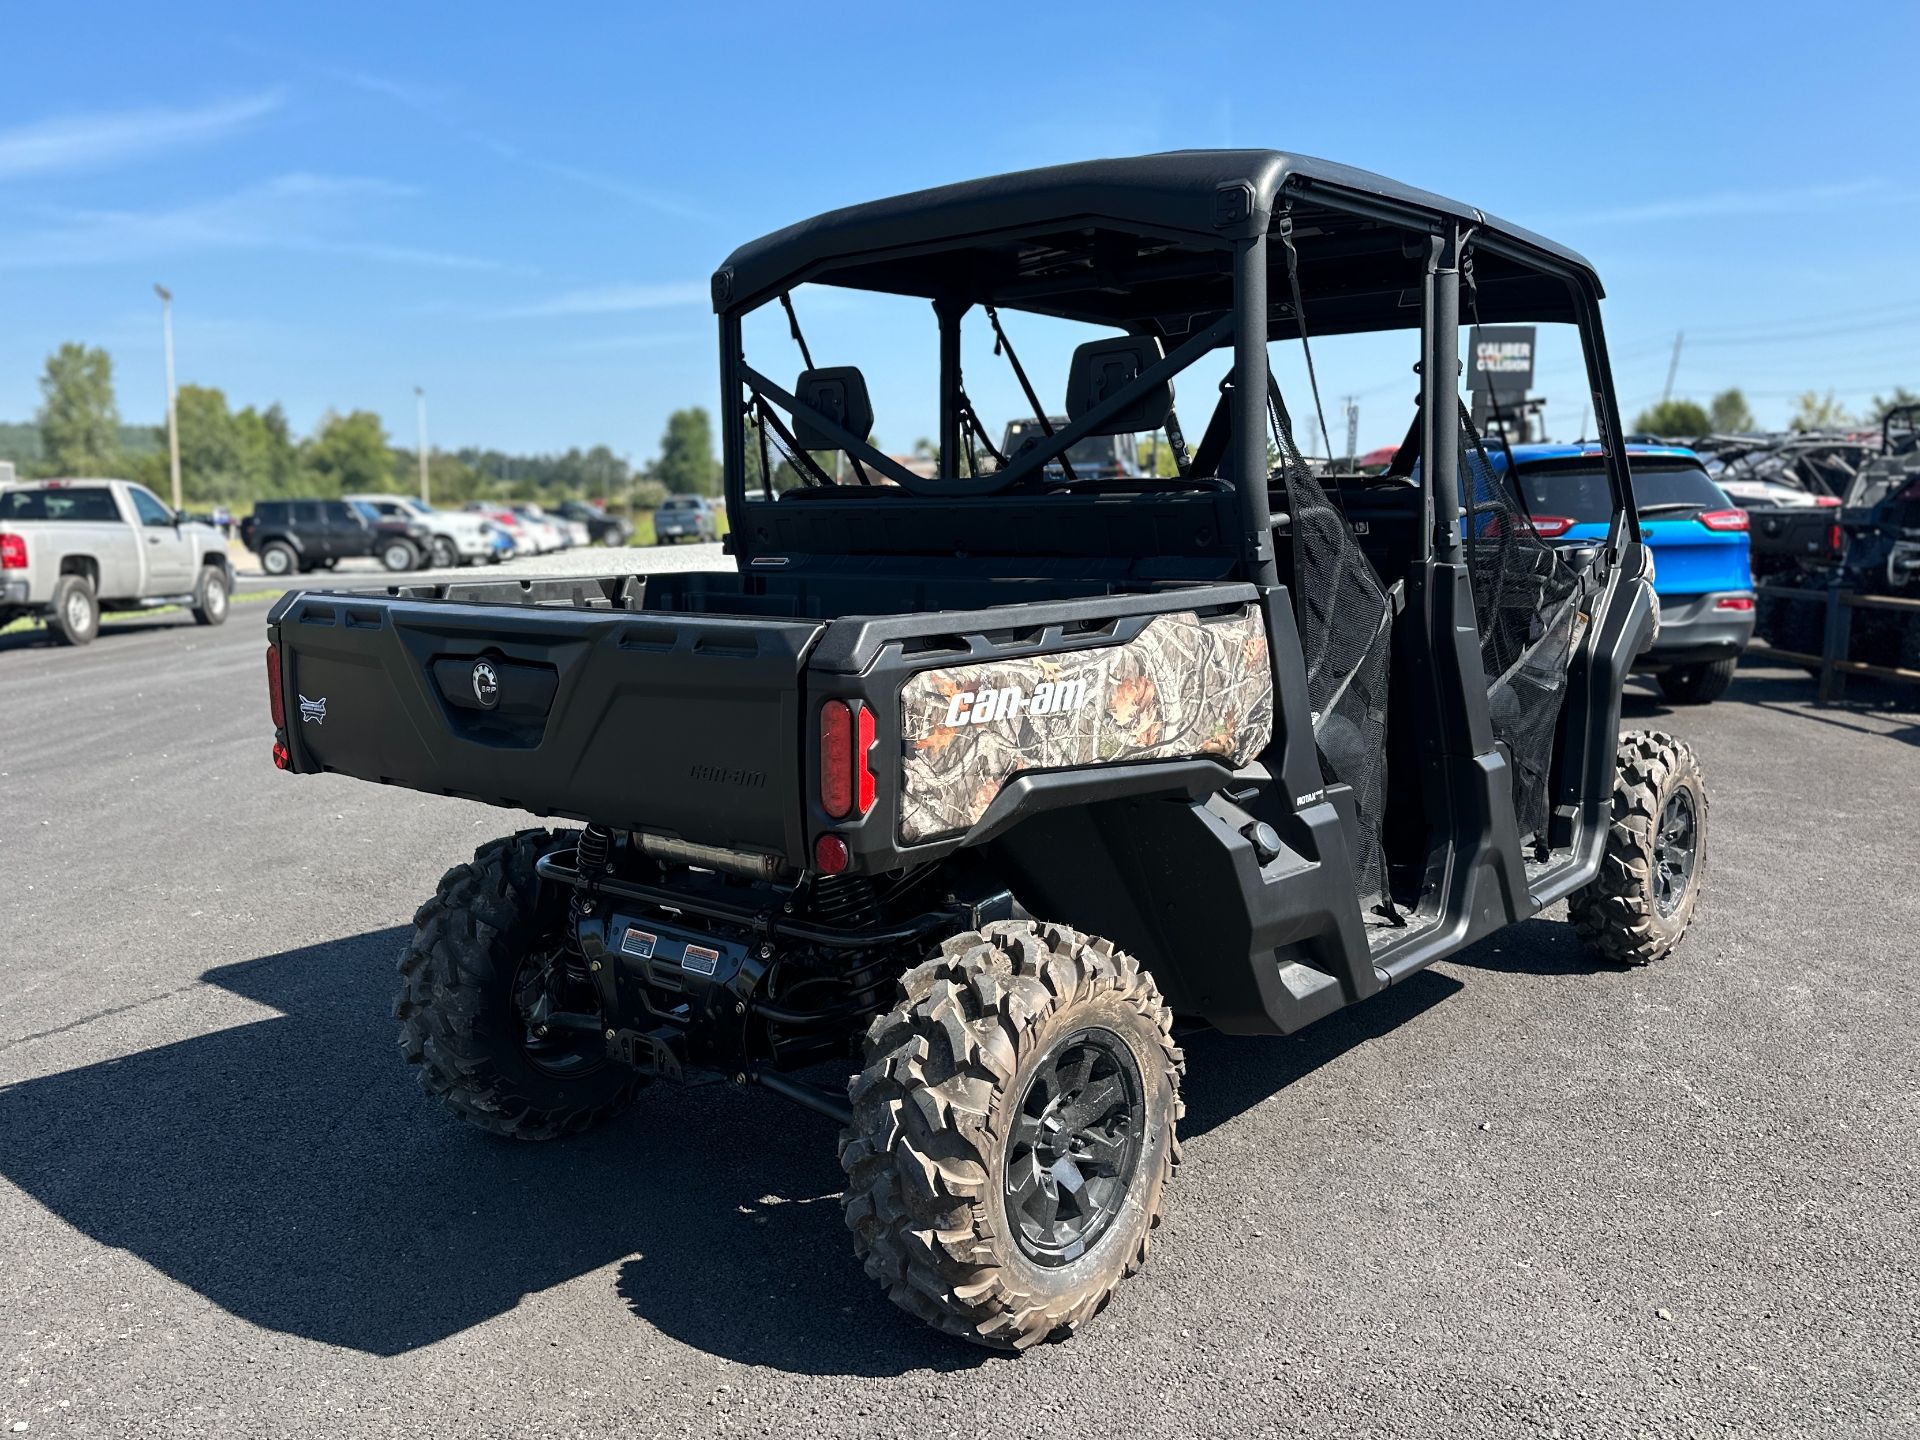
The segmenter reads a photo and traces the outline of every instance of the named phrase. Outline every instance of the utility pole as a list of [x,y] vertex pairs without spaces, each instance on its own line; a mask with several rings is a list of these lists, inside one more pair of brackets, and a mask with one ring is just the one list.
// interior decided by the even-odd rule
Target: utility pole
[[163,304],[163,345],[164,349],[172,504],[176,512],[183,508],[182,484],[177,420],[177,410],[171,318],[171,291],[156,282],[153,288]]
[[427,407],[423,388],[416,385],[414,389],[417,402],[418,458],[420,498],[423,505],[430,505],[429,492],[429,473],[427,431]]
[[1665,385],[1662,396],[1662,405],[1666,404],[1671,398],[1681,354],[1684,336],[1684,332],[1677,332],[1675,338]]
[[1346,468],[1351,470],[1357,453],[1359,410],[1356,396],[1347,396],[1343,401],[1347,426],[1346,447]]

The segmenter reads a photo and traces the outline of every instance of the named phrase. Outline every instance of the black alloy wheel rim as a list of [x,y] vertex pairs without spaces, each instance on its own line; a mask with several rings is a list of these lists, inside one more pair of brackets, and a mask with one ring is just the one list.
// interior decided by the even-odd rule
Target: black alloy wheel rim
[[1694,796],[1689,788],[1682,786],[1674,791],[1663,808],[1656,828],[1653,856],[1654,866],[1654,897],[1657,911],[1663,918],[1670,917],[1679,909],[1691,886],[1698,850],[1698,817]]
[[562,944],[528,951],[513,976],[514,1020],[520,1031],[520,1048],[528,1063],[541,1073],[560,1078],[574,1078],[599,1069],[607,1059],[602,1029],[549,1026],[543,1035],[530,1018],[543,994],[551,999],[549,1011],[598,1014],[598,1000],[577,956],[570,955]]
[[1021,1254],[1049,1269],[1073,1263],[1096,1245],[1123,1210],[1139,1168],[1146,1112],[1140,1069],[1130,1047],[1117,1034],[1099,1027],[1077,1031],[1052,1046],[1039,1060],[1016,1107],[1003,1167],[1004,1202]]

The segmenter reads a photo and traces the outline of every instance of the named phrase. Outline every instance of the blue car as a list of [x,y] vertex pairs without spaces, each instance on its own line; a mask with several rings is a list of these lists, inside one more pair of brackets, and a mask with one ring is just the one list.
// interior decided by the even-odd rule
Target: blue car
[[[1679,447],[1637,444],[1626,446],[1643,539],[1653,551],[1660,621],[1658,636],[1635,668],[1656,675],[1667,698],[1677,704],[1705,704],[1725,693],[1755,628],[1755,595],[1749,555],[1748,517],[1716,486],[1693,451]],[[1602,452],[1593,445],[1532,444],[1512,446],[1512,461],[1533,528],[1544,539],[1561,543],[1602,542],[1609,530],[1612,508]],[[1488,455],[1497,470],[1505,471],[1508,457],[1500,447],[1491,447]]]

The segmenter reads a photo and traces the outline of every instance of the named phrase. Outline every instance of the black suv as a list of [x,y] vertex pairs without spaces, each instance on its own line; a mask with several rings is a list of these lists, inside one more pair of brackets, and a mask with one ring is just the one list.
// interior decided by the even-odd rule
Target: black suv
[[383,518],[367,504],[342,500],[277,500],[262,500],[240,524],[241,541],[259,557],[264,572],[272,577],[333,567],[340,559],[375,556],[387,570],[396,572],[420,569],[431,549],[432,537],[427,527],[418,522]]
[[629,544],[634,529],[627,520],[610,514],[599,506],[585,501],[569,500],[555,507],[556,513],[568,520],[585,525],[589,532],[591,543],[620,547]]

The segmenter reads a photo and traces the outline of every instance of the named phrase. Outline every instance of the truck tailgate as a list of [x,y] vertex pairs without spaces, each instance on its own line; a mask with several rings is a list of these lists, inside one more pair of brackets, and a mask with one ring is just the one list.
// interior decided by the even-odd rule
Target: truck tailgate
[[800,674],[822,623],[719,618],[634,611],[296,593],[277,603],[268,626],[279,651],[292,770],[325,771],[624,828],[644,828],[710,844],[802,857]]

